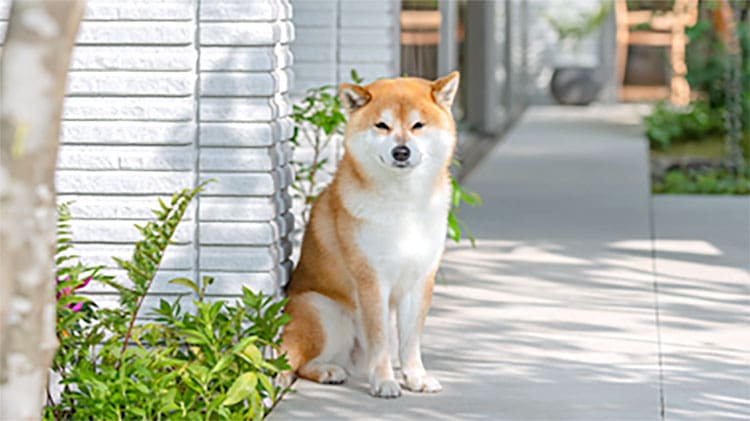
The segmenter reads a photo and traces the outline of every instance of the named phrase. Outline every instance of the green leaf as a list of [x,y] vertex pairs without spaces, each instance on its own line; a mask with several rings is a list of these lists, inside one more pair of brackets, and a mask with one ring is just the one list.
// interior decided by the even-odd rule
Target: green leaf
[[253,344],[251,344],[244,348],[245,349],[241,352],[246,356],[257,366],[261,364],[263,360],[263,357],[259,349]]
[[270,379],[267,375],[263,374],[259,374],[258,378],[261,384],[268,394],[269,398],[273,401],[277,400],[276,399],[276,391]]
[[362,83],[364,79],[359,76],[355,69],[351,69],[350,74],[352,81],[356,84],[360,84]]
[[225,399],[222,404],[224,406],[231,406],[249,397],[255,390],[257,382],[257,376],[255,372],[246,372],[236,379],[228,391]]
[[218,415],[220,415],[222,419],[230,419],[232,418],[232,414],[227,408],[223,407],[219,407],[216,411]]
[[145,410],[137,406],[128,406],[128,411],[136,415],[137,416],[145,419],[146,418],[146,414]]
[[455,242],[459,243],[461,235],[461,229],[455,216],[454,212],[449,212],[448,217],[448,227],[447,236]]
[[58,306],[67,306],[72,304],[76,304],[81,302],[86,303],[91,302],[88,298],[79,295],[70,295],[66,296],[61,296],[58,301]]
[[170,211],[170,209],[168,205],[164,202],[162,198],[158,198],[158,202],[160,206],[160,207],[164,214],[168,214]]
[[161,410],[163,412],[169,413],[170,412],[178,410],[180,408],[176,403],[172,401],[168,401],[166,404],[162,405]]
[[211,370],[209,374],[212,375],[216,373],[220,372],[229,366],[233,359],[234,358],[230,355],[223,355]]
[[253,421],[261,421],[263,418],[262,400],[259,392],[256,390],[251,394],[250,399],[251,406],[252,416]]
[[203,386],[207,385],[209,374],[209,370],[205,366],[197,364],[192,364],[187,367],[187,370],[191,375],[196,380]]
[[258,336],[250,336],[244,338],[233,347],[232,350],[233,353],[242,353],[249,345],[254,344],[254,342],[258,340]]
[[196,283],[190,279],[188,278],[183,277],[179,277],[170,280],[169,283],[172,284],[180,285],[185,286],[189,288],[195,292],[197,294],[199,293],[199,289]]
[[476,206],[481,205],[481,197],[475,192],[467,192],[462,187],[459,191],[462,200],[471,206]]
[[182,334],[184,337],[185,342],[198,345],[205,344],[209,342],[205,336],[201,333],[197,331],[193,330],[182,330]]

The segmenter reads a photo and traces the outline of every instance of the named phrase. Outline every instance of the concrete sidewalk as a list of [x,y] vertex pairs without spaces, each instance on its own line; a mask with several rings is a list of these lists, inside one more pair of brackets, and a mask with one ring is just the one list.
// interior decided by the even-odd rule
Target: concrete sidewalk
[[400,400],[371,399],[364,382],[356,379],[343,386],[322,386],[302,380],[272,414],[271,419],[500,419],[511,420],[552,419],[589,420],[683,418],[712,419],[748,419],[750,414],[749,256],[749,198],[650,197],[647,151],[636,109],[622,106],[580,108],[533,107],[516,127],[470,176],[466,185],[483,196],[484,206],[460,212],[478,239],[476,250],[466,244],[448,245],[423,340],[424,365],[443,382],[444,391],[434,396],[405,392]]

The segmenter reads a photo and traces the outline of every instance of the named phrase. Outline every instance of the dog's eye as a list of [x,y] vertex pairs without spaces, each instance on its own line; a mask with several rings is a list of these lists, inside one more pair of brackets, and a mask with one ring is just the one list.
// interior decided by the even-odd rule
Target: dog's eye
[[421,122],[417,122],[412,126],[412,130],[415,130],[420,129],[424,127],[424,124]]
[[376,128],[384,130],[390,130],[389,126],[386,123],[382,122],[378,122],[375,126]]

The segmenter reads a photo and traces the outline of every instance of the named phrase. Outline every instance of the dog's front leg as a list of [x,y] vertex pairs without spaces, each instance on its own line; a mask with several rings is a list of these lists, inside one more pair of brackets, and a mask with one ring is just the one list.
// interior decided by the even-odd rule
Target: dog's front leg
[[428,392],[433,393],[441,391],[442,387],[437,379],[427,374],[421,358],[421,333],[431,301],[434,276],[430,275],[424,282],[418,284],[400,300],[397,313],[399,337],[399,354],[405,385],[409,390],[417,392]]
[[361,288],[359,297],[363,332],[366,343],[366,357],[368,361],[368,367],[370,391],[373,396],[387,398],[394,398],[401,395],[400,386],[395,379],[389,354],[389,346],[388,342],[389,332],[389,318],[388,299],[389,291],[383,291],[383,288],[374,283],[367,288]]

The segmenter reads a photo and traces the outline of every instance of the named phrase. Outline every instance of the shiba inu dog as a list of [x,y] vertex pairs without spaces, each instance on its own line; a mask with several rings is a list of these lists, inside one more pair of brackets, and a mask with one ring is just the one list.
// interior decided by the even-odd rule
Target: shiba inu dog
[[[357,368],[366,370],[372,395],[385,398],[400,397],[401,385],[414,392],[437,392],[441,390],[440,382],[426,372],[421,359],[420,337],[431,300],[435,274],[444,249],[451,189],[448,170],[456,143],[455,127],[451,107],[458,86],[459,74],[454,72],[433,82],[417,78],[402,78],[379,80],[365,86],[342,84],[339,88],[340,101],[349,118],[344,137],[345,152],[331,183],[315,201],[303,241],[300,259],[287,288],[288,302],[285,310],[292,318],[282,334],[282,349],[286,352],[291,366],[298,376],[321,383],[339,384],[346,380],[348,372]],[[396,380],[389,353],[397,340],[402,379]],[[392,317],[397,322],[393,332]]]

